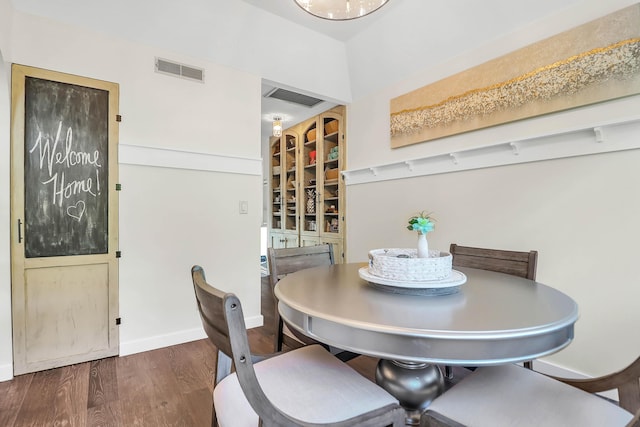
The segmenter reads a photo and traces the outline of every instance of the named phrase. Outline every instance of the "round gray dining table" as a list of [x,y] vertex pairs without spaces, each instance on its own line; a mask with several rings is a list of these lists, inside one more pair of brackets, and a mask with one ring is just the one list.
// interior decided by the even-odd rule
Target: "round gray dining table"
[[274,288],[279,312],[286,324],[304,334],[328,345],[381,359],[376,374],[377,382],[398,398],[409,413],[408,423],[415,423],[420,413],[442,390],[442,374],[436,365],[482,366],[521,362],[536,359],[559,351],[570,343],[574,335],[574,324],[578,317],[578,307],[573,299],[552,287],[519,277],[477,269],[454,267],[468,279],[452,293],[444,295],[420,295],[420,290],[380,286],[361,279],[359,270],[368,266],[365,262],[317,267],[299,271],[283,277]]

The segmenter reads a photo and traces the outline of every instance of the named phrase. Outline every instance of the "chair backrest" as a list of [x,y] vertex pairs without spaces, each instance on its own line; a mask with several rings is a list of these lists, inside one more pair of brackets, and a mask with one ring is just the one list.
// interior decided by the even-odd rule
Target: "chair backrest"
[[270,272],[270,283],[272,290],[279,279],[289,274],[304,269],[325,265],[329,265],[334,264],[333,248],[331,244],[324,244],[320,245],[291,248],[268,248],[268,261]]
[[[269,280],[275,303],[274,318],[274,326],[275,330],[274,339],[274,351],[281,351],[286,338],[283,329],[283,321],[280,316],[278,310],[274,290],[276,284],[280,279],[288,274],[304,269],[325,265],[334,265],[333,248],[331,244],[322,244],[313,246],[290,248],[268,248],[267,256],[270,273]],[[309,344],[316,343],[316,341],[290,328],[290,333],[299,341],[305,344]]]
[[570,379],[566,378],[552,377],[565,383],[591,393],[598,393],[610,390],[617,389],[619,401],[619,406],[636,415],[640,414],[640,356],[635,361],[625,368],[619,371],[601,377],[585,379]]
[[192,279],[199,311],[205,331],[210,340],[218,349],[218,357],[221,357],[220,351],[232,359],[235,367],[239,383],[248,401],[261,420],[269,420],[275,423],[269,425],[295,425],[292,419],[281,413],[272,404],[266,396],[257,379],[253,365],[254,357],[250,351],[242,307],[238,298],[233,293],[226,293],[210,285],[206,281],[204,271],[201,266],[193,266],[192,271]]
[[218,350],[231,357],[232,352],[229,334],[229,328],[225,316],[225,311],[226,299],[231,297],[223,292],[207,284],[204,271],[201,266],[193,266],[191,271],[193,284],[198,308],[205,332],[211,341]]
[[532,280],[536,279],[537,257],[537,251],[522,252],[481,248],[473,247],[460,246],[456,244],[450,244],[450,252],[453,257],[453,266],[475,268],[503,273],[525,278]]

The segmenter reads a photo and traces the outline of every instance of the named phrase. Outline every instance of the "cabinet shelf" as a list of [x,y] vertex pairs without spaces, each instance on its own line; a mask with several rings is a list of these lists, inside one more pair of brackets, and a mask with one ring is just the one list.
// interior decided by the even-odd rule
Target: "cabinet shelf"
[[333,132],[324,136],[324,139],[327,141],[338,143],[339,135],[338,136],[339,132],[338,131],[334,131],[336,132]]

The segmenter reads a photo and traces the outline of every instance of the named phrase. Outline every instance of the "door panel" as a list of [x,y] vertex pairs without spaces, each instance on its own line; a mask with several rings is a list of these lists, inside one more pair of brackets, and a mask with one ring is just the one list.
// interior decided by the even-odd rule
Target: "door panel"
[[[50,359],[66,362],[67,358],[95,351],[105,351],[108,347],[109,329],[107,320],[109,315],[108,268],[107,263],[83,266],[69,266],[27,269],[25,273],[25,339],[27,364],[35,364]],[[82,341],[75,338],[79,336],[86,336]]]
[[118,177],[117,145],[118,141],[118,109],[119,89],[118,84],[14,64],[12,68],[11,157],[11,259],[14,371],[16,375],[119,354],[118,322],[118,198],[116,188]]

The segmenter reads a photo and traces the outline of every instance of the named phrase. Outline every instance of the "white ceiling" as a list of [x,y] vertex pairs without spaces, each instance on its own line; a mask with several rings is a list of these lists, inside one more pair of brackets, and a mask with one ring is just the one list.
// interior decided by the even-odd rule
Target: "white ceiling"
[[[365,38],[382,46],[394,46],[390,49],[405,54],[403,58],[412,57],[405,52],[416,48],[410,39],[425,39],[420,46],[424,52],[431,52],[431,56],[435,62],[462,54],[475,45],[480,45],[519,26],[526,25],[562,9],[579,0],[538,0],[534,2],[507,0],[457,0],[391,0],[379,10],[362,18],[346,21],[330,21],[312,16],[304,11],[291,0],[242,0],[245,2],[292,22],[342,42],[347,46],[347,53],[355,63],[350,64],[352,91],[361,92],[362,87],[375,88],[377,80],[389,80],[390,75],[405,76],[412,68],[390,56],[386,62],[376,58],[358,56]],[[294,124],[325,110],[336,104],[322,104],[320,109],[311,110],[280,101],[263,99],[262,106],[263,120],[262,129],[263,139],[270,134],[272,117],[279,115],[286,117],[285,125]],[[274,86],[266,81],[263,86],[263,95]],[[416,66],[426,59],[416,58]]]
[[[190,0],[186,2],[171,0],[121,0],[99,1],[75,0],[10,0],[18,10],[142,43],[160,47],[269,78],[288,80],[293,87],[284,88],[315,96],[319,94],[309,92],[319,77],[325,80],[317,88],[336,82],[341,92],[332,100],[343,99],[348,102],[410,78],[417,73],[432,69],[453,58],[463,56],[512,32],[570,7],[594,8],[603,0],[392,0],[378,11],[359,19],[335,22],[314,17],[301,9],[291,0]],[[281,62],[273,59],[272,45],[287,53],[287,48],[294,46],[288,54],[298,56],[313,48],[310,43],[321,47],[330,46],[345,60],[343,68],[336,68],[333,75],[318,76],[298,70],[295,65],[283,68]],[[331,107],[333,103],[324,103],[314,109],[262,98],[262,123],[263,141],[270,133],[273,115],[283,115],[285,128]],[[263,94],[272,89],[273,81],[264,81]],[[269,37],[275,27],[280,30],[277,40]]]
[[244,0],[245,2],[286,19],[301,25],[307,28],[326,35],[340,41],[347,41],[378,20],[389,13],[390,10],[396,7],[402,0],[391,0],[383,7],[374,13],[370,14],[358,19],[343,21],[332,21],[315,17],[306,12],[296,5],[293,0]]
[[[242,0],[248,3],[280,17],[342,42],[347,42],[387,14],[403,0],[391,0],[384,7],[373,13],[358,19],[343,21],[331,21],[315,17],[309,14],[296,5],[293,0]],[[316,115],[336,105],[335,103],[327,101],[311,108],[269,98],[263,98],[262,105],[262,139],[267,139],[271,132],[271,125],[274,117],[278,116],[283,118],[285,127],[298,123]],[[275,83],[264,81],[262,88],[262,95],[267,94],[275,87]],[[286,88],[295,90],[297,88]]]

